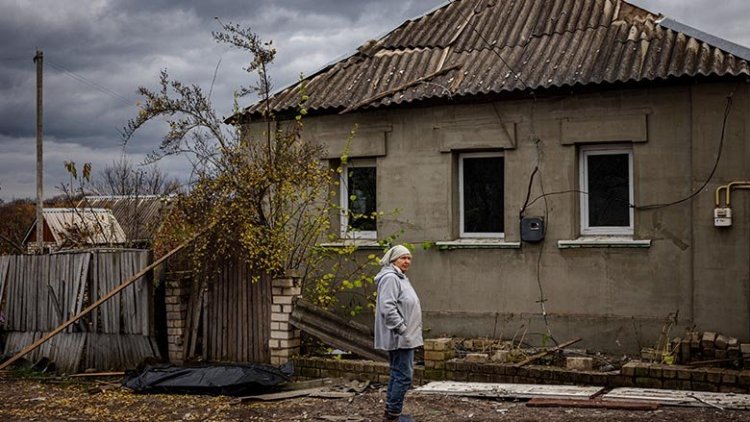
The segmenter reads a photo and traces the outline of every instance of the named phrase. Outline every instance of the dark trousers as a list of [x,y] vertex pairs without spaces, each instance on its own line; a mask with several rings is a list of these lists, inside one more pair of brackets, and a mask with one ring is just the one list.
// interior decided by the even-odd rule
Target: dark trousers
[[411,386],[413,377],[413,371],[414,349],[398,349],[389,351],[390,371],[390,375],[386,397],[386,411],[391,414],[396,415],[402,413],[404,398],[407,391]]

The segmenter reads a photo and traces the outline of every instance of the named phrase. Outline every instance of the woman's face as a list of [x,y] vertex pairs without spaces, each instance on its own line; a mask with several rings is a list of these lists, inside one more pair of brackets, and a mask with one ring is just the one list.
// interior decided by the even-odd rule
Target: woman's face
[[402,272],[406,273],[408,270],[410,266],[412,258],[410,255],[403,255],[392,262],[395,266],[399,268]]

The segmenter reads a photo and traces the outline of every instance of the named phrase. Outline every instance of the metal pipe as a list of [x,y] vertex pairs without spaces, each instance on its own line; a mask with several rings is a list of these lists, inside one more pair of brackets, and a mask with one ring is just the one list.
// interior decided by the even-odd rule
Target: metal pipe
[[739,181],[735,182],[730,182],[726,187],[726,206],[730,208],[731,195],[731,191],[733,188],[742,189],[746,189],[750,188],[750,181]]

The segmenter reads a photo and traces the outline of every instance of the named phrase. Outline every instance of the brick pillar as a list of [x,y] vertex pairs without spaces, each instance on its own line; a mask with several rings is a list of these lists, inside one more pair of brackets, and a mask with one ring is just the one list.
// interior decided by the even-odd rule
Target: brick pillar
[[183,344],[186,324],[187,310],[189,298],[190,275],[181,272],[167,273],[166,282],[165,295],[168,349],[168,354],[169,362],[180,366],[183,362]]
[[294,299],[301,296],[301,279],[297,274],[289,273],[283,277],[272,279],[271,331],[269,345],[272,365],[280,365],[286,363],[293,356],[299,354],[300,342],[300,330],[296,329],[289,323],[292,311]]
[[445,379],[446,373],[446,361],[454,357],[454,340],[450,338],[440,338],[436,339],[425,339],[424,344],[424,362],[425,366],[424,377],[427,380],[441,380]]

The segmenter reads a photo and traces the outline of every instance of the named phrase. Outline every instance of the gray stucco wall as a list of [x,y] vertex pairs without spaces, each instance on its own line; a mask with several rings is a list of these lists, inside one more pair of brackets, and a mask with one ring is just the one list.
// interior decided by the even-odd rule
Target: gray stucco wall
[[[518,213],[524,201],[531,173],[538,162],[539,170],[531,195],[532,199],[544,192],[579,190],[578,152],[580,145],[623,142],[633,147],[635,204],[640,205],[669,202],[685,197],[701,186],[711,172],[717,154],[727,94],[735,90],[721,161],[713,180],[691,201],[665,208],[635,212],[634,240],[652,240],[649,248],[559,248],[558,241],[580,238],[579,193],[571,192],[547,196],[547,238],[540,244],[523,243],[515,249],[416,250],[410,277],[421,298],[429,336],[511,336],[528,328],[528,342],[539,343],[546,328],[541,317],[539,279],[544,291],[551,332],[558,341],[581,335],[584,346],[615,352],[633,352],[640,346],[653,346],[669,314],[679,310],[679,323],[670,336],[680,335],[685,327],[696,325],[699,330],[715,330],[747,340],[750,333],[750,191],[733,191],[734,226],[723,230],[713,227],[714,188],[734,180],[750,180],[749,88],[747,84],[709,83],[469,105],[404,109],[307,118],[305,135],[329,146],[329,157],[338,157],[355,122],[360,126],[349,153],[353,157],[376,157],[379,211],[399,210],[398,215],[379,220],[379,238],[405,228],[402,240],[416,244],[458,239],[457,153],[503,149],[505,158],[505,242],[520,242]],[[539,200],[525,212],[527,216],[545,216],[545,201]]]

